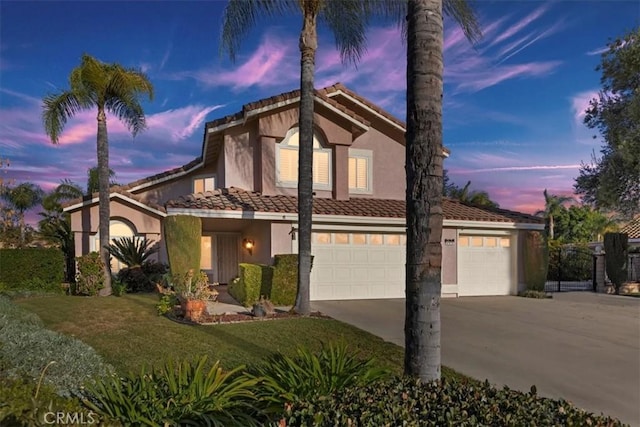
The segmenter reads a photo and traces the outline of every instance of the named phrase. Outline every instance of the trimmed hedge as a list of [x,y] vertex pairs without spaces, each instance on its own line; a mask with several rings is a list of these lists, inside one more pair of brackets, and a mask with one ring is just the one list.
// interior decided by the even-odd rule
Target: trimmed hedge
[[628,235],[625,233],[606,233],[604,236],[605,266],[607,275],[613,284],[616,290],[618,294],[620,286],[628,279]]
[[297,254],[274,255],[274,270],[270,298],[273,303],[277,305],[291,305],[295,304],[297,290],[298,258]]
[[244,263],[239,264],[240,275],[238,279],[229,285],[228,292],[232,297],[245,306],[251,306],[263,296],[267,297],[274,305],[285,306],[294,304],[297,293],[297,254],[274,255],[274,266]]
[[168,256],[170,269],[172,275],[184,274],[190,270],[196,272],[200,271],[201,251],[201,235],[202,231],[201,218],[188,215],[176,215],[169,216],[163,221],[164,233],[164,239]]
[[497,426],[623,426],[618,420],[585,412],[564,400],[555,400],[538,397],[533,386],[530,393],[523,393],[506,388],[498,389],[487,383],[470,383],[448,381],[425,383],[406,378],[397,378],[367,386],[346,388],[328,397],[323,397],[305,402],[295,402],[287,408],[279,425],[294,426],[381,426],[385,425],[420,426],[441,426],[445,425],[468,426],[484,425]]
[[65,262],[63,253],[58,248],[24,248],[22,249],[0,249],[0,281],[5,289],[12,290],[28,290],[60,292],[62,283],[64,279],[64,270]]
[[228,287],[228,291],[231,296],[244,306],[249,307],[258,301],[262,295],[268,296],[268,294],[260,293],[270,287],[273,271],[272,266],[244,263],[239,263],[239,275],[238,279],[233,281]]
[[81,391],[82,386],[88,381],[113,372],[113,368],[104,362],[92,347],[76,339],[45,328],[38,316],[16,305],[8,298],[0,296],[0,361],[7,365],[3,372],[13,378],[26,377],[37,382],[46,367],[43,383],[48,384],[61,396],[70,396]]

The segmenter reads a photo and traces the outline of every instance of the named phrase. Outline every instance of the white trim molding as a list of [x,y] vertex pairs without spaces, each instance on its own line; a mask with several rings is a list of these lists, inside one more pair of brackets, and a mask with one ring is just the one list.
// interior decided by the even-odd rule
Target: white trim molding
[[[113,199],[120,199],[162,217],[166,217],[168,215],[163,212],[153,208],[145,204],[133,199],[119,193],[110,193],[109,198],[110,202]],[[63,208],[63,212],[67,212],[74,211],[78,209],[96,204],[99,202],[99,198],[96,197],[89,200],[85,200],[80,203],[68,206]]]

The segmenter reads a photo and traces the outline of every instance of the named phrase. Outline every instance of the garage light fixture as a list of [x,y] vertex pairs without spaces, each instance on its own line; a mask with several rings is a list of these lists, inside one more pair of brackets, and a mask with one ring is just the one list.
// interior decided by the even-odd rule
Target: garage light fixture
[[249,239],[243,239],[242,246],[248,251],[249,255],[252,255],[252,252],[255,245],[253,240]]

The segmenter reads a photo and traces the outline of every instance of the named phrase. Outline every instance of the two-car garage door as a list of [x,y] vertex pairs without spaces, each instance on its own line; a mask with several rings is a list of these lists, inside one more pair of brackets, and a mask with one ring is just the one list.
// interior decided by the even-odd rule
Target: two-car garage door
[[[311,300],[373,299],[396,298],[405,298],[405,272],[406,238],[404,234],[314,231],[312,236],[314,261],[311,276]],[[459,296],[506,295],[515,293],[514,278],[514,258],[512,254],[512,241],[510,236],[501,235],[465,234],[458,235],[457,250],[457,292]],[[443,265],[456,261],[443,259]]]
[[394,298],[404,298],[404,277],[406,246],[404,234],[359,233],[348,232],[313,232],[312,239],[314,259],[311,276],[311,300],[375,299]]

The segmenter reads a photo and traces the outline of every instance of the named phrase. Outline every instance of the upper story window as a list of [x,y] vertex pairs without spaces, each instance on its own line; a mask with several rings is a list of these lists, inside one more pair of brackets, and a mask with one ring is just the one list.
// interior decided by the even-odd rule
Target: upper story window
[[372,192],[372,151],[368,150],[353,149],[349,149],[348,170],[348,184],[350,193],[362,193],[366,194]]
[[[298,175],[299,128],[292,128],[287,134],[283,140],[277,146],[276,164],[277,174],[277,182],[279,186],[288,187],[297,187]],[[314,133],[313,144],[313,188],[331,190],[331,149],[324,147],[318,135]]]
[[213,191],[215,188],[215,177],[203,177],[199,178],[193,178],[193,193],[196,193],[208,191]]

